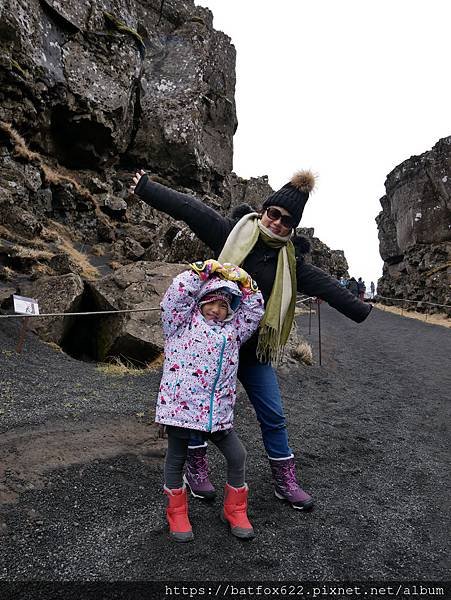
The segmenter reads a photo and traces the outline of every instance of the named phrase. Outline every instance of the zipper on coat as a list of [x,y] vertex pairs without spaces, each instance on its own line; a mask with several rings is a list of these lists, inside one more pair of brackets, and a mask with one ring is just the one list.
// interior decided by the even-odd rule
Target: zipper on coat
[[213,411],[214,393],[220,376],[222,365],[224,352],[226,341],[226,337],[222,335],[223,339],[222,346],[219,360],[218,365],[218,372],[213,385],[212,391],[210,397],[210,414],[209,418],[208,431],[211,431],[212,427]]

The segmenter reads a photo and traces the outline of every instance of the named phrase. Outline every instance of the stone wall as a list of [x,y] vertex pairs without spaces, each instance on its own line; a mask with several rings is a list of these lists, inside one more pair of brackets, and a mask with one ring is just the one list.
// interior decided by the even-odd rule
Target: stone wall
[[389,174],[385,183],[386,195],[381,199],[382,211],[376,219],[379,231],[380,253],[384,262],[383,275],[378,284],[378,292],[381,296],[410,299],[420,302],[419,309],[426,307],[420,303],[428,302],[451,305],[451,136],[440,140],[430,151],[406,160]]

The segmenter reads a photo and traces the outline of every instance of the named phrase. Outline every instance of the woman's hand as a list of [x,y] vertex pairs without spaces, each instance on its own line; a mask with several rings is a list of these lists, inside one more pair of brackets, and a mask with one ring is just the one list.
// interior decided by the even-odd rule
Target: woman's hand
[[135,193],[135,189],[138,184],[139,181],[144,174],[145,176],[145,171],[141,169],[139,172],[136,172],[134,177],[133,178],[132,183],[129,188],[129,192],[130,194],[134,194]]

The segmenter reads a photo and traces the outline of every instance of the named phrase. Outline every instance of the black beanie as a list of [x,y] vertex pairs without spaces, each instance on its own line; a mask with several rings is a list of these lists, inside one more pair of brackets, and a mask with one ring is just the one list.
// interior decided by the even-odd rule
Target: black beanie
[[286,209],[294,219],[297,225],[300,222],[305,205],[309,197],[309,193],[313,190],[315,183],[315,176],[309,171],[304,170],[294,174],[290,181],[280,189],[269,196],[263,203],[263,208],[265,209],[271,206],[278,206]]

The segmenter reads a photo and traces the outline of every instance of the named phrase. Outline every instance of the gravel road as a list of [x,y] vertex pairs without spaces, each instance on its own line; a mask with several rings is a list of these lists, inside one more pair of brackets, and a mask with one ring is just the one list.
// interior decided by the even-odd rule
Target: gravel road
[[[257,423],[244,393],[240,393],[235,424],[248,450],[249,513],[258,537],[245,544],[229,535],[219,518],[220,498],[210,505],[191,500],[191,516],[196,538],[192,544],[174,545],[167,537],[161,488],[164,443],[157,439],[149,415],[159,382],[158,370],[138,376],[112,377],[99,372],[94,364],[78,362],[29,335],[22,355],[15,352],[19,324],[10,320],[0,321],[0,538],[1,542],[0,579],[9,581],[38,580],[108,581],[112,580],[273,581],[330,580],[445,580],[449,578],[447,559],[449,506],[448,433],[451,380],[451,330],[374,310],[366,322],[358,326],[325,305],[321,306],[323,366],[289,365],[279,371],[292,445],[304,486],[316,499],[316,509],[304,515],[275,499]],[[222,494],[225,464],[214,446],[210,452],[212,478]],[[308,316],[298,319],[301,331],[307,332]],[[317,357],[316,318],[311,336]]]

